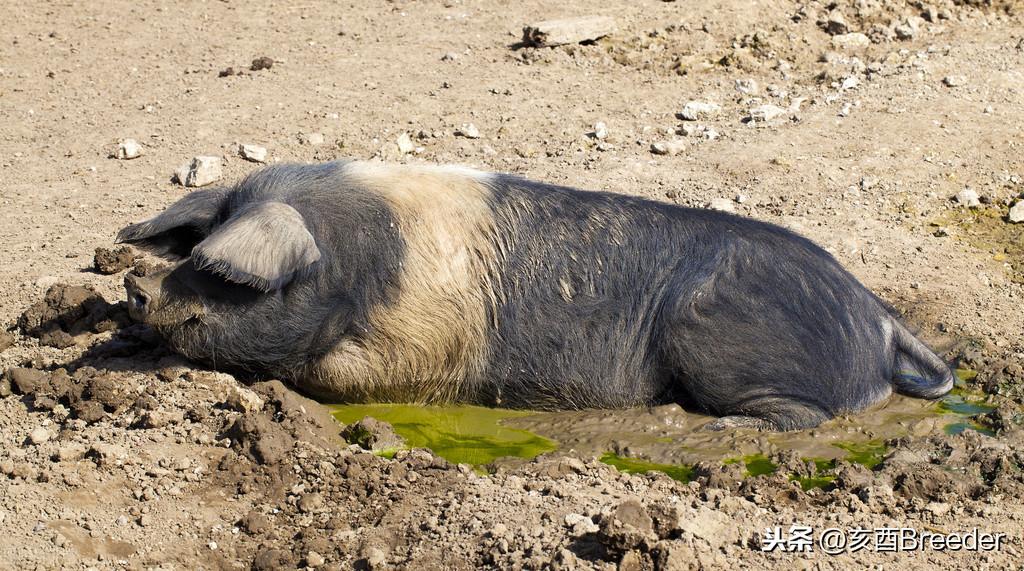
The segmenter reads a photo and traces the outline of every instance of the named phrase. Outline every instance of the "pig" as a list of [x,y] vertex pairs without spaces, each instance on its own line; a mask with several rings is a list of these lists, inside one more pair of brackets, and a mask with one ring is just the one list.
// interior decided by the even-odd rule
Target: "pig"
[[793,232],[768,223],[715,210],[695,209],[608,192],[586,191],[459,167],[405,166],[351,161],[311,165],[277,165],[254,172],[232,187],[193,191],[153,218],[124,228],[116,238],[177,262],[159,274],[125,277],[130,316],[151,325],[176,352],[213,368],[264,378],[284,378],[305,392],[333,402],[462,403],[539,410],[640,407],[672,402],[717,416],[708,429],[804,430],[843,413],[862,411],[897,393],[927,399],[942,397],[954,384],[953,369],[906,328],[893,311],[821,248]]

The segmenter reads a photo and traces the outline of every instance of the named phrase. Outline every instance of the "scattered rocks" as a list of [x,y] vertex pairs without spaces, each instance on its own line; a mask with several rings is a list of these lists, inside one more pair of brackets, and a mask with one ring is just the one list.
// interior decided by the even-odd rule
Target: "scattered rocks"
[[709,119],[717,115],[721,108],[718,104],[708,102],[692,101],[688,101],[684,106],[680,114],[680,118],[687,121],[696,121]]
[[266,162],[267,154],[267,149],[261,146],[250,144],[241,144],[239,147],[239,153],[240,157],[251,162],[264,163]]
[[187,187],[201,187],[214,183],[222,177],[222,162],[220,157],[212,156],[195,156],[191,162],[178,168],[175,172],[174,178],[180,184]]
[[471,139],[476,139],[480,138],[481,134],[477,127],[472,123],[466,123],[459,128],[455,130],[455,135]]
[[97,247],[94,254],[94,268],[97,272],[105,275],[109,275],[121,272],[130,268],[134,265],[136,260],[140,258],[130,246],[122,246],[115,249],[110,249],[102,247]]
[[593,41],[618,31],[615,20],[606,16],[583,16],[554,20],[544,21],[525,26],[523,30],[522,43],[538,47],[547,47]]
[[672,140],[653,143],[650,149],[653,154],[660,155],[674,156],[682,152],[686,148],[686,144],[684,140]]
[[143,146],[133,139],[123,139],[118,142],[117,148],[114,155],[117,159],[126,160],[135,159],[143,155]]

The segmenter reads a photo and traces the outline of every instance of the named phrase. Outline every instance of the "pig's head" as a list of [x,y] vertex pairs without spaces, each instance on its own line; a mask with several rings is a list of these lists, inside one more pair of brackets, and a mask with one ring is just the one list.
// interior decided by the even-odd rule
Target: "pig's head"
[[[155,217],[120,230],[116,242],[132,244],[175,262],[174,266],[143,277],[131,274],[125,278],[130,315],[136,320],[152,325],[174,349],[188,357],[218,367],[236,368],[283,376],[305,359],[317,343],[324,345],[338,304],[338,293],[331,291],[331,277],[323,278],[325,261],[314,235],[315,228],[296,207],[310,213],[316,209],[301,191],[303,184],[317,186],[315,180],[289,178],[289,168],[272,168],[250,177],[232,189],[199,190],[188,195]],[[335,239],[330,234],[319,236],[323,240]]]

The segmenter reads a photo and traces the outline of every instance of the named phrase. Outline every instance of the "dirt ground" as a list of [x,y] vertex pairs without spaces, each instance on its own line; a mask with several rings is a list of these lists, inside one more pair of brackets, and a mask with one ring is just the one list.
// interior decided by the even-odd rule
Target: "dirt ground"
[[[1024,197],[1024,5],[1012,0],[846,0],[527,2],[472,0],[317,3],[208,2],[172,3],[139,0],[86,3],[2,2],[5,33],[0,44],[0,314],[0,430],[0,569],[388,568],[681,569],[1010,568],[1024,560],[1024,431],[1020,426],[1024,387],[1024,225],[1008,221],[1009,208]],[[794,228],[830,250],[864,283],[903,311],[924,337],[979,374],[968,385],[999,408],[975,420],[996,434],[932,432],[892,439],[885,459],[871,468],[841,460],[830,486],[804,491],[786,475],[811,471],[795,454],[774,450],[777,473],[745,478],[742,466],[705,461],[686,484],[659,473],[626,475],[588,455],[561,451],[484,475],[417,449],[386,459],[346,445],[325,409],[278,382],[256,384],[197,368],[168,353],[151,332],[125,319],[121,283],[132,254],[93,259],[122,226],[153,214],[190,191],[170,180],[175,170],[196,155],[222,156],[226,183],[259,166],[238,156],[239,143],[266,146],[269,161],[313,162],[348,157],[403,162],[457,163],[549,181],[702,207],[712,205]],[[796,524],[824,528],[913,528],[920,531],[1006,533],[999,550],[984,552],[920,549],[907,552],[765,552],[765,529]],[[524,24],[590,13],[614,17],[618,30],[596,41],[550,48],[518,45]],[[715,103],[718,109],[692,122],[679,117],[689,101]],[[130,137],[143,146],[138,159],[116,159],[117,143]],[[270,68],[251,70],[260,56],[274,60]],[[399,148],[403,133],[413,142],[411,153]]]

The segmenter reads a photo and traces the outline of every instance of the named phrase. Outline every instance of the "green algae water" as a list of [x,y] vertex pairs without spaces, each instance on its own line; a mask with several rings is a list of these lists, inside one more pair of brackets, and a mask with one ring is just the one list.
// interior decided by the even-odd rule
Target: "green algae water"
[[449,462],[470,464],[476,466],[486,465],[501,457],[516,457],[529,460],[543,453],[555,450],[557,446],[555,442],[526,430],[504,426],[503,421],[533,414],[529,412],[497,409],[465,405],[451,406],[430,406],[407,404],[374,404],[370,405],[334,405],[329,408],[337,421],[348,424],[368,416],[391,424],[397,434],[402,437],[409,448],[428,448]]
[[691,481],[693,466],[684,465],[660,464],[633,458],[626,458],[610,452],[604,454],[600,457],[600,461],[616,468],[621,472],[632,474],[643,473],[653,471],[662,472],[674,479],[685,483]]

